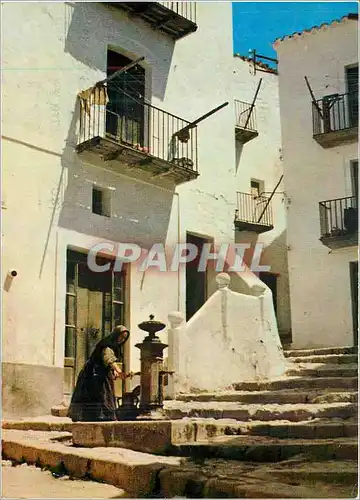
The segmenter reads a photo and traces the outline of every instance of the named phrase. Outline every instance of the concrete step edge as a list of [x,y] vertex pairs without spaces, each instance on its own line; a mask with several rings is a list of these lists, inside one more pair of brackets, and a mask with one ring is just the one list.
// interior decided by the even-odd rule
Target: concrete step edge
[[68,474],[77,478],[89,478],[111,484],[124,490],[131,495],[139,497],[153,493],[159,472],[168,466],[173,467],[179,466],[180,461],[174,457],[163,457],[126,450],[107,456],[107,450],[102,449],[95,452],[91,449],[81,448],[71,448],[59,443],[55,443],[42,439],[21,437],[14,434],[22,431],[4,431],[2,437],[2,452],[5,459],[51,468],[59,468],[60,464],[64,466]]

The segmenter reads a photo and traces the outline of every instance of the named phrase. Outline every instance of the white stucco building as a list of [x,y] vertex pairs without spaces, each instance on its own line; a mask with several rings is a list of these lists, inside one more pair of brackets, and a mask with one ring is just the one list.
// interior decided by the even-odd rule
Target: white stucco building
[[350,14],[337,21],[278,39],[274,44],[279,60],[279,85],[285,191],[287,195],[287,234],[290,286],[293,348],[299,348],[348,345],[357,344],[358,230],[358,47],[357,37],[358,29],[357,15]]
[[[139,369],[139,351],[135,346],[144,336],[137,326],[151,314],[166,323],[169,311],[178,310],[190,317],[216,289],[215,272],[194,273],[194,266],[184,266],[176,271],[139,270],[136,264],[125,264],[121,272],[91,273],[86,265],[87,253],[97,244],[113,244],[115,254],[118,243],[138,243],[146,251],[156,242],[171,247],[178,242],[190,242],[200,247],[206,242],[216,245],[253,240],[233,225],[238,192],[251,193],[251,181],[260,180],[259,191],[271,192],[282,174],[276,75],[266,74],[256,107],[258,115],[258,137],[241,147],[235,137],[235,99],[251,102],[258,80],[249,73],[249,63],[232,58],[232,15],[230,3],[178,3],[178,16],[170,15],[173,4],[168,2],[107,4],[103,3],[19,3],[3,4],[3,201],[2,205],[4,254],[2,261],[4,281],[3,306],[3,387],[5,413],[41,414],[63,400],[63,393],[70,395],[76,376],[95,343],[119,321],[130,326],[131,340],[125,351],[127,370]],[[282,195],[275,195],[273,219],[265,221],[267,233],[260,235],[267,247],[266,259],[281,276],[278,292],[280,330],[289,330],[286,266],[282,247],[285,230]],[[139,58],[144,59],[106,87],[100,84],[93,100],[83,92]],[[226,102],[230,103],[191,129],[187,142],[174,135],[186,125]],[[110,262],[108,250],[103,249],[104,263]]]
[[[254,60],[245,56],[234,55],[234,88],[236,120],[236,160],[235,167],[238,175],[237,186],[238,208],[235,239],[237,243],[251,243],[253,249],[256,242],[263,245],[263,253],[261,263],[270,267],[269,272],[262,272],[259,276],[273,292],[275,309],[280,335],[284,343],[289,344],[291,340],[290,332],[291,328],[286,238],[286,200],[284,191],[281,140],[278,77],[276,69],[260,62],[254,66]],[[248,110],[255,99],[255,106],[250,118]],[[248,130],[245,135],[242,127],[248,118]],[[270,205],[266,204],[270,197]]]

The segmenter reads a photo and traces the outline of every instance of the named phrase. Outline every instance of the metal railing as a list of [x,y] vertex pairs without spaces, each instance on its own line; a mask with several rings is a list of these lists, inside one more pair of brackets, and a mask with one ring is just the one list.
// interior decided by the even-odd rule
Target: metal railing
[[356,196],[347,197],[319,202],[320,226],[321,237],[332,237],[346,235],[355,233],[358,229],[358,204]]
[[103,86],[95,88],[87,100],[80,98],[80,119],[78,145],[97,137],[107,138],[145,154],[150,158],[154,157],[178,166],[197,172],[197,132],[196,127],[189,130],[189,141],[183,142],[174,134],[191,123],[172,114],[162,110],[145,102],[142,97],[135,97],[119,90],[115,91]]
[[235,108],[236,122],[236,126],[248,130],[257,131],[255,106],[253,106],[249,103],[240,101],[235,99]]
[[330,132],[339,131],[354,127],[358,125],[358,93],[335,94],[324,97],[312,103],[313,129],[313,136]]
[[235,219],[239,221],[246,222],[253,224],[260,224],[268,226],[273,226],[273,217],[271,203],[266,207],[268,201],[268,197],[262,196],[258,196],[256,197],[252,194],[247,193],[237,192],[237,206],[238,208],[236,212]]
[[185,1],[173,2],[164,2],[162,1],[158,3],[181,16],[195,23],[196,23],[196,2]]

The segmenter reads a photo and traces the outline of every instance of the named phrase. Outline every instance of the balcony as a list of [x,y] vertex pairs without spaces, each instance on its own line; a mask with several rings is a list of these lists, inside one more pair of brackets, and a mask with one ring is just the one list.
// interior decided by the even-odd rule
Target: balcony
[[94,88],[86,100],[80,97],[80,114],[77,153],[84,161],[137,178],[141,178],[152,183],[157,182],[175,185],[198,178],[197,163],[197,132],[196,127],[189,129],[187,134],[180,140],[176,133],[187,126],[189,122],[149,104],[141,97],[135,98],[118,89],[114,90],[104,86]]
[[269,199],[264,196],[253,197],[255,196],[253,194],[237,192],[237,204],[238,208],[235,213],[235,228],[240,231],[250,231],[259,234],[272,230],[274,228],[273,223],[272,209],[271,204],[268,203]]
[[326,96],[312,104],[313,127],[313,137],[322,147],[327,148],[335,147],[343,144],[356,142],[358,138],[358,93],[335,94]]
[[320,241],[326,246],[332,249],[343,248],[356,245],[358,244],[358,205],[356,196],[347,197],[319,202],[320,224],[320,228],[321,234]]
[[253,139],[258,136],[256,121],[255,106],[251,104],[237,100],[235,100],[235,112],[236,116],[235,129],[235,136],[236,140],[243,144]]
[[188,1],[181,1],[179,2],[119,2],[105,3],[108,5],[125,10],[131,14],[140,18],[151,25],[153,29],[159,30],[176,40],[180,39],[189,34],[197,30],[196,17],[196,3]]

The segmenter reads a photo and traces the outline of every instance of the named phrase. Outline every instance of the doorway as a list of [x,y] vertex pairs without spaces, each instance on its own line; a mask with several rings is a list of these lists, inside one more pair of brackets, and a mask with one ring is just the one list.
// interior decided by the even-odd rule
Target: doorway
[[274,309],[276,318],[277,318],[277,281],[278,277],[276,274],[268,272],[260,272],[259,274],[259,278],[264,284],[268,286],[272,293]]
[[[144,122],[145,102],[144,98],[145,90],[145,70],[141,66],[137,65],[118,75],[107,84],[109,103],[107,104],[106,121],[106,131],[109,136],[121,142],[131,146],[144,145]],[[108,50],[107,55],[107,76],[110,76],[132,62],[130,59],[112,50]]]
[[354,262],[350,262],[350,279],[351,293],[352,309],[353,327],[353,331],[354,345],[357,346],[358,344],[358,262],[356,261]]
[[202,250],[205,243],[210,243],[207,239],[187,233],[186,241],[187,245],[192,244],[196,246],[198,250],[197,257],[192,261],[186,263],[186,319],[187,321],[200,309],[207,299],[207,271],[198,271],[199,264]]
[[[64,378],[64,394],[70,395],[80,372],[98,342],[104,337],[110,334],[115,325],[125,323],[125,272],[114,272],[111,265],[108,272],[92,272],[87,265],[87,255],[69,250],[67,253],[66,286],[65,335]],[[107,264],[109,260],[97,258],[98,265]],[[124,353],[125,365],[128,358],[127,345]]]

